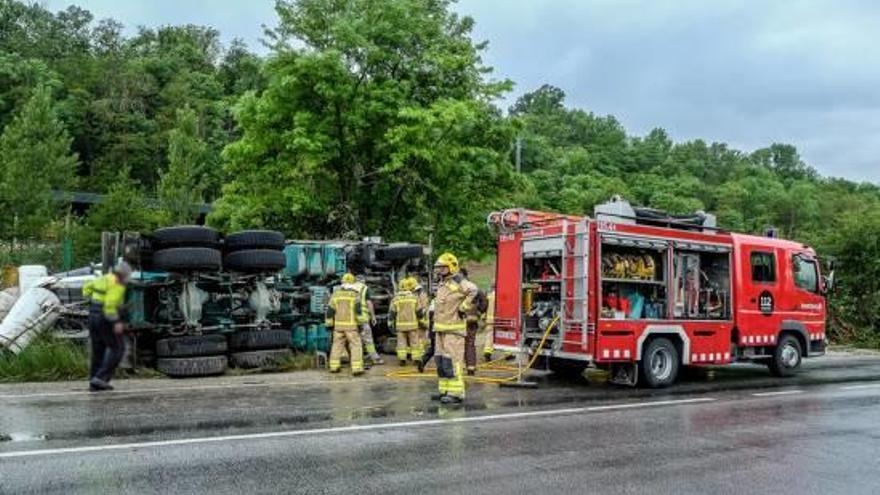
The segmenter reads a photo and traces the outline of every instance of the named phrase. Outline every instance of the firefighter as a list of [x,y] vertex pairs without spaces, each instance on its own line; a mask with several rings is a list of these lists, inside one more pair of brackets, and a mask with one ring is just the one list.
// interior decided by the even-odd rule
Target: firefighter
[[482,349],[483,356],[485,361],[491,361],[494,353],[494,334],[495,312],[495,299],[496,297],[495,284],[493,283],[487,297],[487,307],[481,318],[481,331],[478,333],[477,342],[478,347]]
[[440,256],[435,264],[435,271],[439,279],[434,304],[433,324],[436,335],[435,360],[437,366],[439,395],[434,396],[445,404],[459,404],[465,399],[464,364],[465,341],[467,328],[467,317],[474,312],[474,300],[478,291],[476,286],[461,276],[458,259],[452,253],[445,253]]
[[85,284],[82,289],[83,295],[91,301],[88,323],[91,348],[90,377],[89,381],[90,391],[96,392],[114,389],[110,382],[124,354],[125,348],[122,312],[125,299],[126,287],[132,272],[130,265],[124,261],[120,261],[110,273]]
[[[485,293],[479,289],[475,300],[475,310],[468,313],[466,320],[465,359],[467,374],[472,377],[476,372],[477,358],[476,350],[477,340],[477,334],[479,330],[480,322],[480,316],[486,304],[485,299]],[[469,280],[469,274],[465,268],[460,268],[460,274],[464,280]]]
[[349,350],[352,375],[356,376],[364,373],[364,364],[362,344],[359,332],[359,320],[362,316],[360,290],[352,274],[346,273],[342,278],[342,284],[332,295],[327,305],[325,320],[325,325],[331,330],[333,335],[331,351],[329,358],[329,371],[335,373],[341,371],[341,356],[344,352],[347,344]]
[[423,310],[419,308],[419,298],[414,292],[417,282],[413,277],[407,277],[401,281],[399,290],[391,301],[389,315],[389,321],[397,335],[397,347],[396,351],[399,362],[402,366],[407,364],[407,360],[411,357],[413,361],[421,361],[422,353],[422,346],[419,327],[419,321],[423,314]]
[[[375,311],[371,301],[369,299],[369,290],[361,276],[354,284],[358,291],[360,306],[360,310],[358,320],[361,337],[364,347],[364,351],[372,364],[380,365],[385,363],[378,353],[373,337],[372,328],[376,323]],[[354,277],[350,272],[347,275]]]

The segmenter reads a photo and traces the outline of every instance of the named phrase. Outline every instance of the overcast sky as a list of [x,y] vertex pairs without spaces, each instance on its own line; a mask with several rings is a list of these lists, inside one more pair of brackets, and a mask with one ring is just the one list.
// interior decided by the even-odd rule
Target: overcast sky
[[[510,100],[547,82],[567,92],[569,105],[616,116],[631,134],[644,134],[654,127],[664,127],[676,141],[698,138],[726,142],[739,149],[752,150],[778,141],[796,144],[806,161],[824,174],[880,183],[880,2],[851,0],[803,1],[652,0],[461,0],[456,9],[476,19],[475,38],[491,42],[484,60],[496,68],[496,76],[513,79],[517,86]],[[273,26],[277,20],[270,0],[43,0],[45,7],[56,11],[73,2],[93,12],[97,18],[113,17],[130,27],[188,23],[211,25],[222,31],[225,41],[238,36],[260,51],[261,25]]]

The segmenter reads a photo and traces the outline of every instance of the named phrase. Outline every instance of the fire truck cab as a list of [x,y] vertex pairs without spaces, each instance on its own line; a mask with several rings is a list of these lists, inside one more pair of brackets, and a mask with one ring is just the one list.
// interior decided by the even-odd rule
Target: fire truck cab
[[609,370],[612,382],[660,388],[674,383],[682,366],[722,365],[745,360],[765,364],[775,376],[790,376],[805,358],[820,355],[825,351],[825,290],[828,282],[822,278],[815,251],[802,244],[781,239],[731,233],[715,228],[714,216],[700,212],[688,217],[673,217],[654,209],[634,208],[618,197],[596,207],[594,218],[512,209],[491,214],[488,222],[498,230],[496,277],[495,341],[497,349],[540,354],[547,367],[556,372],[581,372],[590,364]]

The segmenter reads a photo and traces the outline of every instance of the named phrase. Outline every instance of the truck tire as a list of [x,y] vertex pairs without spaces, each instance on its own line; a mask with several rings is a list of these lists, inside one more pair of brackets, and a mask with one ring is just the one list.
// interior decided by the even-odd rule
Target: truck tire
[[275,273],[281,271],[286,265],[286,258],[283,252],[277,250],[263,249],[252,249],[248,250],[243,250],[230,253],[224,258],[224,265],[227,270],[243,273]]
[[153,263],[154,269],[158,271],[175,272],[210,271],[219,271],[221,266],[221,254],[219,250],[211,248],[201,247],[179,247],[177,248],[170,248],[157,251],[153,254]]
[[233,367],[246,369],[259,368],[271,368],[276,367],[292,356],[292,351],[289,349],[274,349],[272,350],[248,351],[235,353],[231,354],[230,362]]
[[228,347],[225,335],[213,335],[189,336],[172,337],[161,339],[156,342],[156,355],[162,358],[167,357],[186,357],[209,356],[223,354],[227,351]]
[[225,248],[228,253],[244,250],[261,249],[277,250],[279,251],[284,248],[285,238],[281,232],[266,230],[246,230],[227,235],[225,239]]
[[215,248],[219,245],[220,235],[218,231],[209,227],[193,225],[184,225],[157,229],[152,236],[156,248],[161,249],[173,247],[204,247]]
[[642,355],[642,360],[639,368],[640,382],[648,388],[662,388],[671,385],[676,381],[680,365],[680,357],[677,349],[670,340],[664,337],[659,337],[649,341],[645,346]]
[[794,375],[797,368],[801,363],[803,352],[800,343],[796,337],[790,334],[783,334],[779,339],[771,359],[767,363],[770,372],[773,376],[782,377],[789,377]]
[[230,335],[229,340],[230,348],[235,351],[244,350],[259,350],[285,348],[290,348],[292,341],[291,332],[287,330],[275,329],[267,330],[247,330],[239,331]]
[[421,258],[423,255],[423,248],[421,245],[405,244],[401,244],[397,245],[390,245],[377,249],[375,255],[377,260],[390,262],[395,261],[401,261],[416,258]]
[[189,377],[219,375],[225,372],[228,366],[228,361],[225,355],[218,356],[210,356],[179,358],[161,358],[157,359],[157,370],[166,375],[172,377]]

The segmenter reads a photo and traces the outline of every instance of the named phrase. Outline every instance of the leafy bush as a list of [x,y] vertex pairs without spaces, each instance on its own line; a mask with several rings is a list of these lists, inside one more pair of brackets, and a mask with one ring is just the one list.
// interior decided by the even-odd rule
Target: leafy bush
[[71,380],[88,378],[89,366],[88,352],[82,347],[68,341],[47,337],[43,337],[34,342],[17,355],[9,353],[0,354],[0,382],[39,381]]

